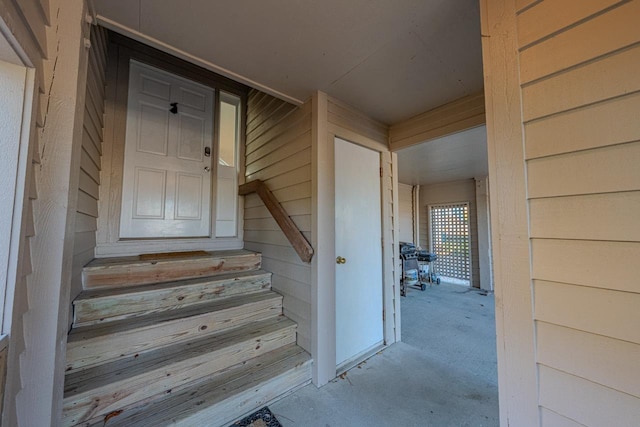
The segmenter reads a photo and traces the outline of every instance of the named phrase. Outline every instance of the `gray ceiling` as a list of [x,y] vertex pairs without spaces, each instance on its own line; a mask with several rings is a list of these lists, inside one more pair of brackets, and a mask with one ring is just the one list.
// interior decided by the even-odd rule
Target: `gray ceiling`
[[304,101],[316,90],[322,90],[387,124],[393,124],[453,100],[480,90],[483,84],[478,0],[326,0],[322,1],[300,0],[265,1],[261,0],[96,0],[96,8],[104,24],[140,40],[155,41],[156,46],[169,45],[205,66],[292,101]]
[[487,176],[488,172],[487,158],[487,144],[486,125],[433,140],[398,151],[399,182],[414,185],[424,185]]

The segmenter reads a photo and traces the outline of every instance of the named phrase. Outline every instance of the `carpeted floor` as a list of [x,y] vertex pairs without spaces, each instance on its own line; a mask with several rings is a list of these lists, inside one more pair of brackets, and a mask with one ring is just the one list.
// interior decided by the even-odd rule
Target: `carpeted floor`
[[410,289],[406,298],[402,298],[402,330],[403,342],[390,347],[349,371],[346,375],[319,389],[310,385],[271,405],[270,409],[284,427],[379,427],[393,426],[440,427],[455,426],[466,427],[495,426],[499,425],[495,342],[494,297],[465,287],[443,283],[423,291]]

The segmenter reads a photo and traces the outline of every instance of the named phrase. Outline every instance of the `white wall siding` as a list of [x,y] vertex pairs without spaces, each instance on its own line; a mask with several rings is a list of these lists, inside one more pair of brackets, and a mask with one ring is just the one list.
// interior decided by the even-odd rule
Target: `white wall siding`
[[[246,182],[256,179],[263,180],[307,239],[311,241],[311,112],[310,102],[298,107],[253,89],[249,95],[247,111],[247,134],[245,154],[246,164]],[[273,289],[284,296],[284,314],[298,323],[298,344],[311,353],[311,268],[309,264],[302,262],[256,193],[245,196],[244,233],[245,248],[262,253],[263,268],[273,273]]]

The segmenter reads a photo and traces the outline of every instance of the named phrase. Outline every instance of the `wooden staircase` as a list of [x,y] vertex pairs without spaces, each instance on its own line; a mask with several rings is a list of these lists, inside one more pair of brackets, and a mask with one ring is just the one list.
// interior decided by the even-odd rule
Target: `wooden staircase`
[[259,254],[243,250],[200,254],[196,256],[171,256],[142,260],[138,257],[93,260],[83,271],[84,292],[74,301],[74,323],[68,337],[63,420],[63,426],[225,426],[282,395],[311,381],[311,358],[305,351],[296,345],[296,324],[282,315],[282,296],[271,290],[271,274],[260,270],[261,258]]

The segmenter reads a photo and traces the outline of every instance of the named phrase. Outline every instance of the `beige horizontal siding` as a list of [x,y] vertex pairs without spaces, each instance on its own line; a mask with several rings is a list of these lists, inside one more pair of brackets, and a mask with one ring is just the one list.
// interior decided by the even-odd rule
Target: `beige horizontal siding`
[[74,257],[72,265],[72,284],[70,296],[72,300],[82,291],[81,271],[83,266],[93,259],[95,254],[99,191],[105,106],[106,62],[106,56],[107,44],[105,30],[101,27],[93,26],[91,30],[91,47],[88,58],[87,83],[86,90],[82,146],[79,177],[78,199],[74,245]]
[[[245,173],[247,182],[256,179],[263,180],[287,213],[309,241],[311,241],[311,109],[310,103],[297,107],[253,89],[249,95],[247,113],[247,134],[245,154]],[[260,198],[255,194],[245,195],[244,228],[245,248],[262,253],[263,269],[273,273],[272,288],[284,296],[283,313],[298,324],[297,341],[300,346],[311,352],[311,265],[302,262]]]
[[582,2],[563,0],[544,0],[523,11],[518,17],[523,111],[528,191],[537,358],[539,377],[539,401],[543,426],[604,425],[633,426],[640,418],[640,310],[640,295],[638,257],[640,253],[640,167],[640,128],[637,121],[640,104],[640,1],[589,0]]

